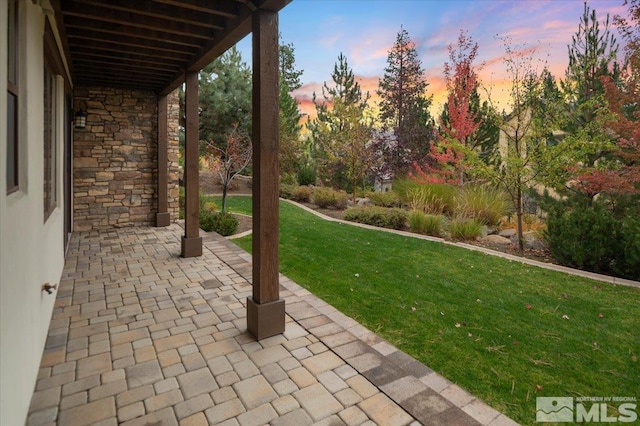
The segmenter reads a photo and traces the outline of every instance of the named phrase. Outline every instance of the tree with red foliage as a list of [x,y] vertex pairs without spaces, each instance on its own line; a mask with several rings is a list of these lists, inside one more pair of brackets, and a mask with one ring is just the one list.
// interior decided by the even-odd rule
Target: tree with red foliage
[[465,155],[473,155],[470,145],[470,138],[478,129],[483,122],[471,108],[471,98],[478,85],[478,79],[473,64],[478,52],[478,45],[465,31],[461,29],[457,42],[457,46],[452,45],[448,47],[450,62],[444,63],[444,72],[448,94],[446,107],[448,114],[448,124],[440,120],[440,130],[437,136],[437,142],[431,145],[430,156],[431,161],[423,165],[414,164],[416,174],[412,175],[416,181],[427,183],[456,183],[462,186],[465,181],[465,174],[469,166],[465,161]]
[[252,147],[251,138],[236,124],[231,131],[227,133],[224,147],[219,147],[212,141],[207,142],[207,146],[209,150],[212,165],[211,169],[217,175],[222,186],[222,204],[221,209],[222,213],[226,213],[226,201],[228,190],[233,179],[245,169],[251,161],[252,155]]

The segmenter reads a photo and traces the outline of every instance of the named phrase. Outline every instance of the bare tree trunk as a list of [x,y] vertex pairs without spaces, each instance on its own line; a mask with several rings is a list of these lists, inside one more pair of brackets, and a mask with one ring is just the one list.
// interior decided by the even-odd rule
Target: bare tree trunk
[[226,213],[226,201],[229,183],[230,182],[226,181],[222,184],[222,202],[221,211],[222,213]]
[[516,213],[517,215],[517,229],[518,247],[518,251],[522,254],[524,247],[523,224],[523,196],[521,186],[518,182],[517,193]]

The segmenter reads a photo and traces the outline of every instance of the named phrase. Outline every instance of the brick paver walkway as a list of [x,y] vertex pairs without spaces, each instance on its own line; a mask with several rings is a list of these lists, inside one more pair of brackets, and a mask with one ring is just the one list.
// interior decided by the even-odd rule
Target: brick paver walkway
[[245,300],[251,293],[251,257],[215,233],[205,236],[203,257],[187,259],[179,258],[181,229],[176,224],[166,228],[135,228],[99,233],[74,233],[63,272],[27,425],[195,425],[218,424],[236,425],[379,424],[507,425],[515,423],[426,367],[285,277],[281,277],[281,297],[286,300],[286,333],[258,342],[245,330]]

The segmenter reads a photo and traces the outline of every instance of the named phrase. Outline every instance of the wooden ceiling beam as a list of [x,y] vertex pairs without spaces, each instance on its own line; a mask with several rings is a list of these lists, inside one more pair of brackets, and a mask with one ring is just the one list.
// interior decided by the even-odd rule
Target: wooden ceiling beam
[[[110,69],[103,66],[88,63],[77,66],[78,71],[82,71],[83,74],[87,74],[111,76],[113,77],[122,75],[121,70],[115,69]],[[126,69],[125,77],[120,78],[138,79],[140,81],[147,80],[156,84],[166,81],[167,75],[165,74],[148,74],[150,73],[137,70]]]
[[131,54],[113,55],[92,49],[85,49],[80,53],[76,53],[74,60],[83,58],[87,59],[88,58],[112,59],[117,63],[126,63],[139,64],[144,67],[149,66],[152,70],[154,66],[158,69],[164,69],[177,70],[182,67],[174,61],[161,61],[142,59]]
[[209,29],[219,30],[224,29],[224,22],[220,16],[196,11],[188,11],[187,17],[183,17],[185,14],[184,10],[173,6],[167,5],[150,3],[145,1],[141,2],[133,2],[130,0],[110,0],[106,2],[98,0],[73,0],[76,2],[85,4],[96,7],[101,7],[122,12],[133,14],[190,25],[197,26]]
[[112,10],[106,7],[101,8],[82,4],[74,4],[73,7],[62,12],[64,16],[73,17],[106,23],[141,29],[147,31],[154,31],[165,34],[162,38],[168,38],[172,35],[182,36],[204,40],[208,40],[212,35],[212,30],[190,27],[166,19],[162,20],[150,18],[130,13],[125,13]]
[[176,60],[159,60],[155,57],[151,56],[152,60],[132,53],[111,54],[107,52],[103,52],[90,46],[89,48],[85,48],[80,52],[76,52],[75,57],[77,58],[92,57],[113,59],[117,62],[124,62],[122,61],[144,64],[148,64],[163,67],[170,69],[177,69],[181,68],[180,64],[176,64]]
[[86,48],[88,41],[92,48],[106,51],[126,53],[132,53],[137,55],[176,60],[184,60],[188,57],[192,56],[194,52],[158,48],[154,46],[137,43],[128,43],[111,40],[106,40],[94,37],[75,36],[69,35],[69,45],[79,50]]
[[167,43],[168,45],[185,46],[190,48],[201,49],[202,46],[189,37],[181,36],[171,36],[155,31],[129,27],[122,25],[115,25],[96,20],[91,20],[66,17],[65,24],[67,28],[77,29],[81,32],[86,30],[99,32],[113,35],[116,40],[141,39]]
[[231,1],[227,0],[191,0],[187,1],[179,0],[154,0],[154,2],[178,7],[195,11],[218,15],[227,18],[236,18],[240,13],[238,5]]
[[120,69],[126,69],[133,68],[131,69],[150,70],[159,71],[165,73],[175,72],[181,68],[179,66],[165,67],[158,67],[144,64],[144,65],[134,61],[119,61],[109,60],[109,58],[102,58],[94,59],[90,57],[76,55],[73,60],[74,65],[83,63],[104,64],[105,68]]

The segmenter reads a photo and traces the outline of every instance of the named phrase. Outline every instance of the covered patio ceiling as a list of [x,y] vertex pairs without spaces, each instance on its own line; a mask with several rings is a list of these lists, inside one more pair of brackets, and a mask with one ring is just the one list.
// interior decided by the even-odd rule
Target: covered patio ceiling
[[252,12],[260,9],[276,13],[292,0],[146,0],[142,1],[120,0],[51,0],[54,10],[74,84],[84,86],[106,86],[120,88],[148,90],[167,95],[184,82],[185,71],[198,71],[250,33]]

